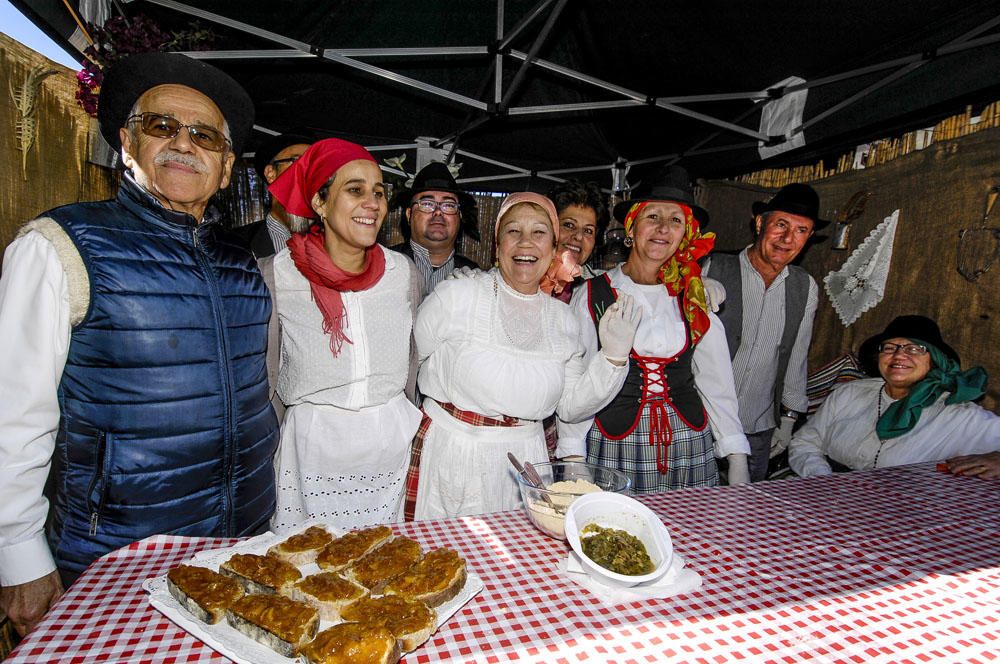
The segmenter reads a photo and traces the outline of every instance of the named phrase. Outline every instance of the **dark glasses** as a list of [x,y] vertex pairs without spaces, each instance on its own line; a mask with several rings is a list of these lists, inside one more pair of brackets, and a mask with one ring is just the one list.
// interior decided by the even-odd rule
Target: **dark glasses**
[[187,125],[168,115],[150,112],[146,112],[128,117],[127,124],[139,121],[142,132],[146,135],[154,138],[173,139],[182,129],[186,128],[192,142],[199,147],[214,152],[221,152],[227,149],[230,142],[220,130],[203,125]]

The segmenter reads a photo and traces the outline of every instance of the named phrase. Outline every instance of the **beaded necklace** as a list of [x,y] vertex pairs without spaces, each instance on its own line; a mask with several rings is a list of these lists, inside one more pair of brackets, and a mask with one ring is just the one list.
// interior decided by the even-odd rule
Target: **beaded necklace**
[[[875,422],[875,427],[876,435],[878,438],[877,429],[878,423],[883,413],[882,408],[882,397],[884,390],[884,384],[883,387],[879,389],[877,407],[877,416]],[[873,464],[873,468],[877,468],[880,454],[886,441],[879,437],[880,444],[875,456]]]

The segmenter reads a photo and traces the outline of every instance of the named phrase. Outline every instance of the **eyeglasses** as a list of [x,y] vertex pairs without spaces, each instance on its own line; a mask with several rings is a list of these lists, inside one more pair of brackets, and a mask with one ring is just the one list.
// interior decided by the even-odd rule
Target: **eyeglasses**
[[215,152],[221,152],[227,149],[230,142],[220,130],[204,125],[187,125],[168,115],[150,112],[146,112],[128,117],[127,123],[140,122],[141,130],[145,135],[156,138],[171,139],[178,135],[182,128],[186,128],[192,143],[204,149]]
[[917,357],[925,354],[929,351],[926,346],[918,344],[907,344],[881,343],[878,349],[880,354],[889,355],[893,355],[900,350],[905,354],[912,357]]
[[429,199],[421,199],[412,203],[423,213],[431,214],[440,209],[442,214],[451,215],[458,213],[460,209],[460,205],[454,201],[444,201],[440,202]]

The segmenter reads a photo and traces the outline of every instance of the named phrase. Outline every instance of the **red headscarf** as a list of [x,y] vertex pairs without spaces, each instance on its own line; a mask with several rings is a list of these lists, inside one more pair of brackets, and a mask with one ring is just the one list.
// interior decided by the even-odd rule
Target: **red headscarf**
[[[710,327],[707,302],[703,283],[700,277],[701,269],[697,261],[709,253],[714,246],[715,234],[710,232],[701,235],[699,224],[689,206],[675,201],[668,201],[677,205],[682,209],[685,219],[685,228],[684,235],[676,251],[660,268],[658,279],[667,289],[669,294],[675,296],[680,295],[682,311],[689,325],[692,346],[696,344]],[[626,233],[630,231],[636,219],[641,212],[651,201],[641,201],[631,207],[624,221]]]
[[357,160],[367,160],[377,163],[373,156],[362,146],[341,139],[332,138],[319,141],[313,144],[267,188],[289,212],[300,217],[313,218],[318,216],[311,206],[312,198],[325,183],[346,163]]
[[[568,249],[556,254],[542,278],[539,287],[544,292],[549,295],[559,295],[568,284],[581,274],[581,269]],[[510,209],[519,204],[528,203],[537,205],[545,211],[554,235],[554,242],[558,243],[560,228],[557,211],[554,204],[548,197],[532,192],[519,192],[508,195],[502,202],[497,217],[495,228],[495,241],[498,237],[501,219]]]
[[[310,283],[312,296],[323,317],[323,331],[330,335],[330,349],[335,357],[339,355],[344,342],[352,343],[344,331],[349,324],[341,293],[368,289],[380,280],[385,271],[385,258],[381,246],[376,243],[366,249],[363,270],[359,273],[348,273],[334,264],[326,250],[323,229],[314,225],[306,234],[296,233],[287,243],[295,265]],[[340,167],[349,162],[361,159],[378,163],[362,146],[338,139],[325,139],[314,144],[268,188],[290,213],[304,217],[318,216],[311,206],[312,198]]]

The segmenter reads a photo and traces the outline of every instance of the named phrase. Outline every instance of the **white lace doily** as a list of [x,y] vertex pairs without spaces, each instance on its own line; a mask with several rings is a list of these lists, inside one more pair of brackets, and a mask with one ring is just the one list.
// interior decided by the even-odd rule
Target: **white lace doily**
[[885,288],[890,266],[893,245],[899,214],[898,208],[874,229],[851,255],[840,269],[829,274],[823,280],[826,291],[840,319],[845,327],[857,320],[861,314],[877,305],[884,296]]

